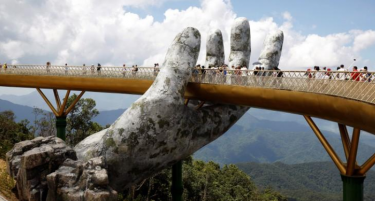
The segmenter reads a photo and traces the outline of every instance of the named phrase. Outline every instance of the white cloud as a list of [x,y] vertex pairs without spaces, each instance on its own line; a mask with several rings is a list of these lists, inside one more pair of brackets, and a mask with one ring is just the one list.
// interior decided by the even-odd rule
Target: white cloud
[[[54,64],[62,64],[66,63],[78,65],[84,63],[101,63],[105,65],[137,64],[151,66],[155,63],[162,63],[166,52],[175,35],[186,27],[193,26],[200,30],[202,37],[201,52],[199,62],[203,64],[205,50],[206,34],[210,29],[217,28],[221,29],[224,37],[225,53],[228,57],[230,28],[233,21],[237,16],[233,11],[229,0],[201,0],[201,7],[190,7],[184,10],[169,9],[164,12],[165,18],[160,22],[154,20],[153,16],[140,17],[138,14],[126,11],[128,6],[138,7],[157,6],[166,1],[147,1],[115,0],[110,2],[95,0],[66,1],[52,0],[28,1],[3,0],[0,9],[0,62],[35,63],[44,63],[49,60]],[[282,15],[284,20],[283,24],[278,24],[270,17],[255,21],[250,19],[252,50],[251,58],[252,62],[257,60],[265,37],[268,32],[280,29],[284,31],[284,46],[280,64],[281,68],[288,69],[317,65],[334,66],[343,63],[349,64],[354,57],[361,61],[361,52],[375,44],[375,30],[354,30],[342,33],[335,33],[324,36],[313,34],[305,35],[294,29],[292,14],[285,11]],[[364,61],[363,63],[375,65],[374,61]]]
[[294,18],[292,16],[289,12],[285,12],[282,14],[284,19],[288,21],[290,21]]

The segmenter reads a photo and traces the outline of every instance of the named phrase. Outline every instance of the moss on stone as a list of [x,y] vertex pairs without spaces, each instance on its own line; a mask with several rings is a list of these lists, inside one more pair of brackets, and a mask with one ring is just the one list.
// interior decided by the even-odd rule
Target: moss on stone
[[165,126],[169,126],[170,125],[169,121],[161,119],[158,121],[159,128],[163,128]]
[[112,137],[108,138],[105,140],[105,143],[106,147],[115,147],[116,145],[116,144]]
[[124,128],[119,128],[118,131],[119,135],[122,136],[125,130]]

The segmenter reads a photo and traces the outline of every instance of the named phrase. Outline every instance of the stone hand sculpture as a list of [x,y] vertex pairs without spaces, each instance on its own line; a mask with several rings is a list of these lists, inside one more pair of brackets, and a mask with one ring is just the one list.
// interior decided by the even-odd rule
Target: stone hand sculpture
[[[78,159],[85,162],[95,157],[102,157],[107,164],[110,186],[116,190],[121,190],[143,180],[185,158],[222,135],[250,108],[248,107],[213,103],[207,104],[197,110],[192,100],[187,106],[184,99],[185,88],[196,64],[200,49],[201,36],[197,29],[188,27],[176,36],[166,55],[165,60],[159,73],[151,87],[107,129],[87,137],[75,147]],[[237,18],[232,26],[231,43],[230,63],[234,65],[249,66],[250,48],[250,28],[248,20],[244,18]],[[224,61],[224,51],[222,33],[218,30],[208,37],[206,65],[221,65]],[[275,40],[270,40],[262,54],[262,59],[272,64],[278,64],[280,55],[274,57],[274,50],[281,52],[283,37],[275,37]],[[282,36],[282,31],[277,34]],[[266,51],[272,51],[269,55]]]
[[[151,87],[107,129],[90,136],[78,144],[73,150],[66,146],[62,140],[53,137],[47,138],[40,137],[30,141],[19,142],[7,155],[8,171],[16,180],[19,198],[24,200],[116,200],[117,192],[141,181],[185,158],[222,135],[247,111],[250,107],[211,103],[207,103],[196,110],[198,102],[193,100],[186,104],[184,98],[185,88],[191,76],[199,54],[201,37],[199,31],[194,28],[187,28],[177,35],[167,53],[163,66]],[[248,20],[244,18],[237,18],[234,23],[231,32],[231,50],[229,58],[230,66],[249,66],[250,51],[250,28]],[[268,36],[260,58],[263,63],[269,66],[278,66],[283,42],[283,35],[280,31]],[[224,50],[222,34],[220,30],[214,30],[207,40],[207,51],[206,66],[220,66],[224,64]]]

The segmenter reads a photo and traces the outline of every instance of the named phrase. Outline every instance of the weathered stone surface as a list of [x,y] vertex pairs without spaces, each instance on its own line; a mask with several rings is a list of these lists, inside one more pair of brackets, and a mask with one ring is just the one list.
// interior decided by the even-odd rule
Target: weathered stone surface
[[104,161],[102,157],[93,158],[85,163],[81,161],[75,161],[68,159],[64,162],[60,168],[47,176],[47,181],[49,190],[48,192],[47,201],[53,201],[57,200],[66,201],[113,201],[117,200],[117,192],[109,187],[108,176]]
[[191,75],[192,70],[196,63],[200,46],[200,35],[197,29],[187,28],[176,37],[169,49],[160,72],[149,90],[126,111],[106,130],[90,136],[78,144],[75,148],[78,158],[86,161],[93,157],[104,156],[108,165],[109,182],[115,190],[121,190],[141,181],[157,172],[190,155],[203,146],[220,136],[247,111],[247,107],[232,106],[215,104],[195,110],[194,105],[184,106],[184,99],[185,88]]
[[284,38],[283,33],[281,30],[277,30],[279,31],[272,32],[267,35],[264,41],[264,47],[260,55],[259,60],[259,61],[266,70],[273,70],[274,67],[278,67],[282,51],[283,41]]
[[16,144],[13,149],[6,154],[7,168],[8,172],[17,182],[16,188],[18,196],[20,200],[36,201],[43,200],[42,198],[47,195],[47,183],[46,176],[57,169],[63,162],[66,158],[77,159],[76,155],[73,149],[65,145],[65,142],[58,138],[50,136],[52,137],[38,137],[32,140],[24,141]]
[[223,65],[225,60],[224,51],[223,39],[222,32],[218,29],[215,30],[210,32],[207,39],[206,46],[206,61],[205,66],[208,67],[210,66],[215,67],[221,66]]
[[240,66],[240,67],[244,66],[249,67],[250,56],[251,52],[251,41],[250,28],[249,21],[245,18],[237,18],[234,22],[231,29],[231,40],[230,49],[231,49],[229,57],[229,67],[231,68],[232,66],[236,67]]

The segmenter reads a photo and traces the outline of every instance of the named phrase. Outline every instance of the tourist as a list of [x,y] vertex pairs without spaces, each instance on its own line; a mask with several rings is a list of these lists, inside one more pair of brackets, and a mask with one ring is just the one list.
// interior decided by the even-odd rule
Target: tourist
[[66,62],[65,64],[65,75],[69,74],[68,73],[68,67]]
[[319,66],[314,66],[314,70],[313,77],[315,79],[320,79],[324,76],[321,75],[320,68]]
[[46,64],[46,70],[48,74],[50,71],[51,63],[48,61]]
[[101,65],[102,64],[98,63],[97,68],[97,74],[100,75],[101,75]]
[[313,77],[311,71],[311,70],[312,69],[308,68],[304,75],[308,78],[311,79]]
[[371,73],[368,72],[368,67],[366,66],[364,66],[363,71],[362,77],[362,81],[367,82],[371,82]]
[[138,70],[138,69],[137,65],[133,65],[132,68],[132,74],[135,76]]
[[4,63],[3,67],[4,71],[5,73],[7,69],[7,63]]
[[346,70],[343,64],[341,64],[340,67],[339,71],[338,69],[339,73],[338,72],[339,75],[338,76],[340,80],[347,80],[349,79],[345,77],[347,77],[347,72],[346,74],[347,70],[347,68]]
[[323,78],[324,79],[331,79],[332,78],[331,69],[329,68],[328,67],[327,72],[324,73]]
[[156,76],[158,74],[159,70],[158,63],[155,63],[154,66],[154,76]]
[[351,80],[358,81],[360,81],[360,72],[359,74],[357,66],[354,66],[353,68],[353,72],[350,74],[351,78]]
[[83,73],[85,75],[87,70],[85,65],[84,63],[82,67]]
[[123,77],[125,77],[126,73],[126,64],[123,64],[122,71]]
[[255,67],[254,72],[253,71],[254,76],[257,76],[258,72],[258,67]]
[[94,74],[95,70],[95,67],[93,63],[90,68],[91,72],[91,74]]

